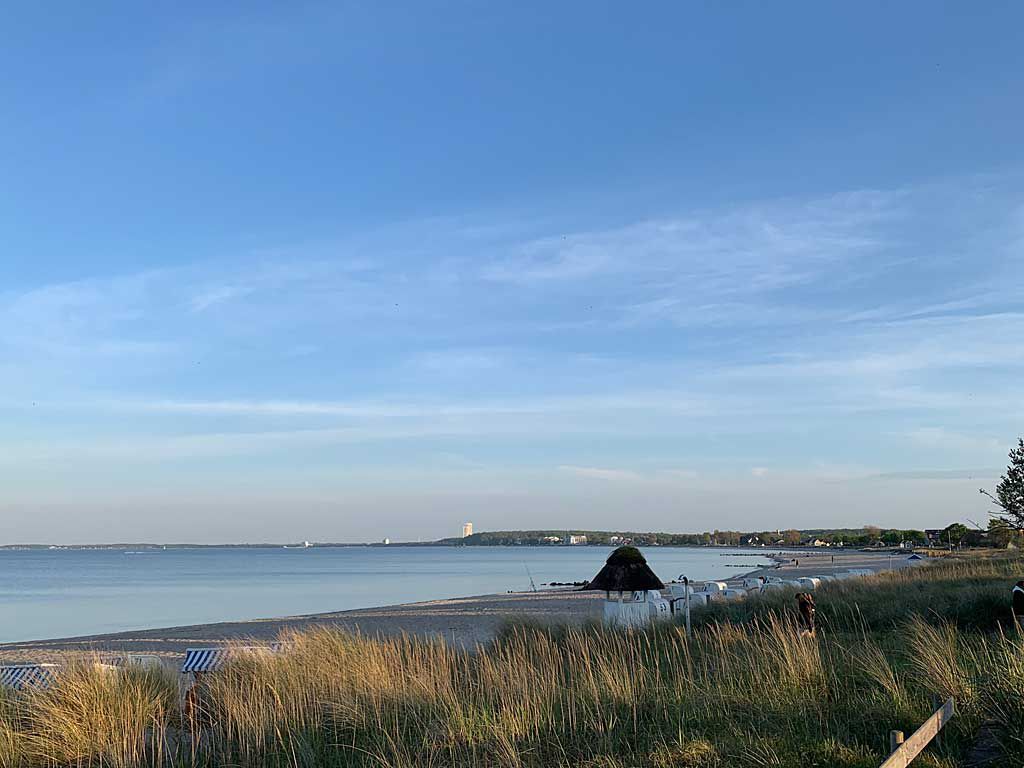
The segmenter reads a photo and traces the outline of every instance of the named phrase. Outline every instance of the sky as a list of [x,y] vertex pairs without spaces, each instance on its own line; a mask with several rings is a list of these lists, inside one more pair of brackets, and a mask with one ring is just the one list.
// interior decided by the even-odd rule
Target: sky
[[687,531],[842,526],[935,527],[988,514],[978,487],[992,488],[1024,426],[1024,158],[1019,137],[1024,134],[1024,8],[1015,3],[732,4],[657,2],[640,7],[593,2],[30,4],[6,9],[0,44],[0,542],[411,540],[457,535],[467,519],[478,529],[569,528]]

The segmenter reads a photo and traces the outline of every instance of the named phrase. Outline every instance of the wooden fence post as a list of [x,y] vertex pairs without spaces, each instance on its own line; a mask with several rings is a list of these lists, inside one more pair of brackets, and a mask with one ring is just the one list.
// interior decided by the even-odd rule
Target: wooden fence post
[[897,730],[891,730],[889,736],[889,748],[890,754],[895,752],[904,742],[904,732]]
[[955,703],[951,697],[929,717],[927,721],[906,739],[901,731],[894,730],[890,732],[890,755],[882,764],[881,768],[907,768],[913,761],[935,738],[941,730],[955,715]]

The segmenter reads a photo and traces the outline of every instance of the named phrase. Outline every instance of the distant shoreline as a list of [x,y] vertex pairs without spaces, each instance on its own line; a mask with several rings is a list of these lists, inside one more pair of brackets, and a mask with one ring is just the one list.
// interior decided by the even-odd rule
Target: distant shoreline
[[[31,661],[59,661],[85,654],[138,652],[158,654],[170,660],[180,658],[187,647],[218,645],[243,641],[266,642],[276,639],[280,633],[321,627],[359,632],[365,635],[439,637],[459,647],[470,648],[490,640],[506,620],[519,617],[541,622],[578,624],[600,618],[602,593],[559,588],[538,591],[463,597],[314,614],[158,628],[114,633],[0,644],[0,662]],[[828,574],[832,569],[831,555],[836,555],[835,570],[862,568],[878,572],[889,568],[889,553],[851,550],[818,551],[800,559],[800,565],[775,563],[721,580],[733,582],[766,574],[790,579]],[[896,569],[906,565],[905,559],[891,563]]]
[[[486,549],[491,548],[515,549],[532,548],[556,550],[590,548],[614,548],[615,544],[592,543],[567,545],[563,544],[462,544],[446,540],[429,542],[397,542],[386,544],[381,542],[361,543],[311,543],[307,548],[302,542],[274,543],[199,544],[191,543],[160,544],[144,543],[80,544],[0,544],[0,551],[148,551],[207,549],[301,549],[373,548],[434,547]],[[752,555],[765,552],[764,556],[781,551],[807,551],[825,553],[870,551],[880,553],[899,549],[894,547],[864,549],[857,547],[816,547],[804,544],[767,546],[743,544],[644,544],[640,548],[711,550],[748,550]]]

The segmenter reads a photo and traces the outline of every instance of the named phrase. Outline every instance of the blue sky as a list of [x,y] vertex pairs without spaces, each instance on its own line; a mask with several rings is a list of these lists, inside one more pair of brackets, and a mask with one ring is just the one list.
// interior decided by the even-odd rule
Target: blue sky
[[466,518],[480,529],[559,526],[683,530],[865,524],[923,526],[985,515],[977,487],[992,484],[1023,425],[1021,374],[1024,370],[1024,187],[1021,10],[1015,3],[781,8],[764,4],[659,3],[638,11],[612,3],[442,3],[79,5],[9,8],[0,35],[0,235],[3,241],[0,298],[0,541],[411,539],[455,534]]

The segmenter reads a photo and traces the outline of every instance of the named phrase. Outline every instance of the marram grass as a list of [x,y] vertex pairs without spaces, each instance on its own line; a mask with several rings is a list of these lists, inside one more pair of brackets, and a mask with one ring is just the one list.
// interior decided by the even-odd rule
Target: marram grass
[[[932,696],[955,696],[960,713],[946,730],[942,749],[930,749],[915,766],[962,766],[981,726],[994,734],[1004,766],[1024,765],[1024,644],[1000,615],[988,620],[981,614],[1018,562],[992,563],[949,563],[857,583],[832,584],[817,593],[825,629],[816,640],[797,637],[785,596],[697,614],[693,639],[672,624],[647,632],[510,625],[494,643],[471,652],[416,638],[374,639],[322,629],[290,635],[288,653],[243,659],[208,680],[201,711],[191,718],[183,714],[174,676],[130,671],[116,674],[84,665],[59,678],[49,690],[0,698],[0,766],[431,766],[587,766],[591,768],[706,766],[878,766],[884,758],[890,728],[911,732],[932,712]],[[927,603],[944,587],[957,597],[938,601],[944,612]],[[902,612],[875,604],[901,594]]]

